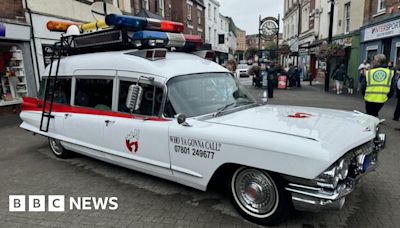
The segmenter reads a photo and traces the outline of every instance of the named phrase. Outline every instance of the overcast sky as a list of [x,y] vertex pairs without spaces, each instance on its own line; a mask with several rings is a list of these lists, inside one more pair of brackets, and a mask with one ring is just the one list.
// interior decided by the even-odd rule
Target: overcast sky
[[[284,1],[280,0],[217,0],[221,3],[220,9],[220,13],[226,16],[232,17],[237,27],[246,31],[246,34],[258,34],[259,15],[261,15],[263,19],[265,17],[272,16],[277,17],[279,13],[282,19],[283,13]],[[282,31],[282,20],[281,22],[281,33]]]

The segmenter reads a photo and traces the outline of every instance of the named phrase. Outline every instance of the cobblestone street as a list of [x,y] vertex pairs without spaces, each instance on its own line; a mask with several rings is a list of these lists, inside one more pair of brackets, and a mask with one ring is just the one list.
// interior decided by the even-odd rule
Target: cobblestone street
[[[66,160],[61,160],[54,157],[48,147],[47,140],[40,136],[35,136],[19,128],[15,117],[0,116],[0,227],[92,227],[96,226],[107,227],[255,227],[255,225],[246,221],[238,215],[229,202],[228,197],[217,191],[202,192],[185,186],[78,155]],[[302,227],[306,228],[321,227],[400,227],[400,177],[399,172],[400,150],[400,131],[395,129],[400,127],[400,123],[392,121],[394,107],[393,100],[382,109],[380,118],[386,119],[381,130],[388,134],[387,148],[381,153],[379,166],[376,172],[367,175],[352,194],[350,194],[342,211],[328,211],[317,213],[296,212],[283,224],[277,227]],[[90,196],[99,197],[118,197],[119,208],[114,211],[87,211],[67,210],[63,212],[8,212],[8,195],[64,195],[68,197]],[[336,109],[365,111],[362,98],[357,95],[338,95],[322,92],[319,86],[305,86],[300,89],[285,90],[276,91],[275,98],[269,100],[269,104],[310,106]],[[257,98],[262,90],[251,90]]]

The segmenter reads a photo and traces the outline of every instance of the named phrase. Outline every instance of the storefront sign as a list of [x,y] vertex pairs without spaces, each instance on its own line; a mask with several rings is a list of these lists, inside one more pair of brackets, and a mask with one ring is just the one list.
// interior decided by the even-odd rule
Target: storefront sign
[[6,28],[4,24],[2,23],[0,23],[0,37],[5,37],[6,33]]
[[42,49],[44,61],[45,66],[49,65],[51,63],[51,59],[53,52],[53,45],[43,44],[42,45]]
[[385,23],[371,27],[365,29],[364,40],[365,41],[380,39],[393,36],[400,35],[400,19],[399,19],[397,20],[396,20]]
[[334,41],[334,43],[345,46],[346,47],[348,47],[352,45],[352,37],[347,37],[345,38],[339,39]]

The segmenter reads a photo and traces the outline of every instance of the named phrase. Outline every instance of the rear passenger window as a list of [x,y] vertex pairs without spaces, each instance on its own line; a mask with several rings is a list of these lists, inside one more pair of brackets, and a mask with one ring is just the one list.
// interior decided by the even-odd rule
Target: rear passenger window
[[[150,84],[140,83],[143,89],[143,95],[141,103],[139,110],[132,111],[135,114],[150,116],[158,116],[159,114],[163,96],[163,89]],[[118,111],[121,112],[130,113],[130,110],[126,106],[126,102],[128,90],[130,85],[135,84],[137,82],[125,81],[120,81],[119,98],[118,107]]]
[[103,110],[111,110],[112,104],[113,80],[103,79],[81,79],[77,78],[76,81],[75,104],[77,106],[87,107],[92,108]]
[[[59,78],[58,77],[56,89],[55,87],[54,100],[52,100],[56,103],[65,104],[70,104],[71,92],[71,83],[72,79],[70,78]],[[40,99],[44,99],[44,96],[46,83],[48,79],[42,79],[42,80],[40,84],[40,89],[38,94],[38,98]],[[54,85],[54,80],[50,80],[50,87],[51,89]],[[50,99],[49,95],[47,99]]]

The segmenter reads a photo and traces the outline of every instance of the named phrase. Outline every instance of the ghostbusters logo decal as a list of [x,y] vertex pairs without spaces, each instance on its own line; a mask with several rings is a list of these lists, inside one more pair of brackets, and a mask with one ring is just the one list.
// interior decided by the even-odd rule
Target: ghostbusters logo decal
[[308,118],[312,117],[312,115],[307,113],[296,112],[296,113],[288,115],[289,118],[298,118],[296,119]]
[[125,141],[127,149],[131,152],[137,153],[137,152],[139,148],[139,130],[136,130],[132,131],[126,136]]

